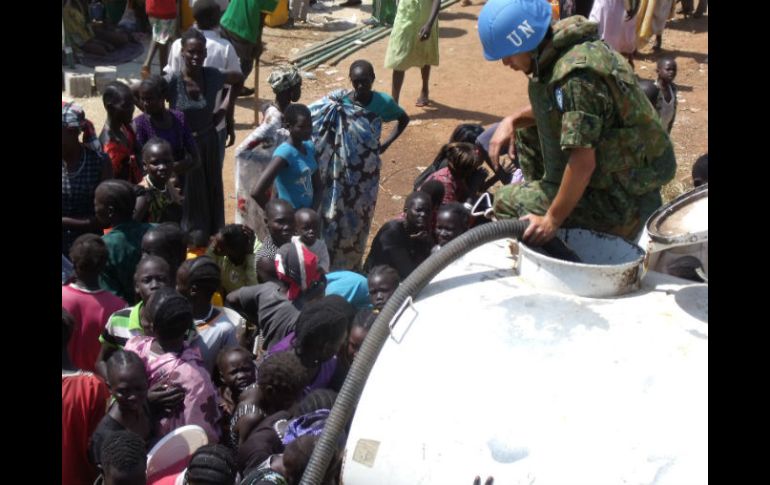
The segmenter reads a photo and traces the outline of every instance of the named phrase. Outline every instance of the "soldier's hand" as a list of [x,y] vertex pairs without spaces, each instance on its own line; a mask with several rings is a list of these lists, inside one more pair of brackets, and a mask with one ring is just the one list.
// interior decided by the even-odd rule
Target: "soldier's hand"
[[499,124],[495,132],[490,141],[489,150],[489,155],[491,160],[495,166],[499,166],[499,159],[502,148],[507,144],[509,148],[508,152],[513,160],[515,153],[514,134],[515,132],[513,124],[514,120],[514,116],[512,114],[511,116],[505,117]]
[[555,220],[550,215],[540,216],[532,214],[528,214],[519,218],[522,220],[529,220],[530,224],[525,231],[523,237],[523,241],[528,244],[534,246],[539,246],[551,240],[554,236],[559,227]]

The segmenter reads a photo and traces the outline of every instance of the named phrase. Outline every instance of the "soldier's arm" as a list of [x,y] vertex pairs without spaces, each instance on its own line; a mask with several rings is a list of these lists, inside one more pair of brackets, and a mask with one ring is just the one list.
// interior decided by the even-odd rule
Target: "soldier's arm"
[[553,98],[557,108],[562,114],[561,149],[569,152],[568,162],[564,172],[558,192],[544,216],[528,215],[523,217],[531,221],[523,237],[527,243],[537,245],[542,244],[553,238],[556,231],[570,215],[581,199],[596,167],[596,155],[595,148],[601,138],[603,128],[614,117],[614,107],[609,89],[600,78],[585,72],[576,72],[554,88]]
[[504,118],[498,125],[493,136],[490,141],[489,152],[490,159],[494,167],[499,167],[499,158],[502,147],[509,146],[508,153],[512,160],[515,156],[515,130],[532,126],[536,123],[531,105],[527,105],[515,113]]

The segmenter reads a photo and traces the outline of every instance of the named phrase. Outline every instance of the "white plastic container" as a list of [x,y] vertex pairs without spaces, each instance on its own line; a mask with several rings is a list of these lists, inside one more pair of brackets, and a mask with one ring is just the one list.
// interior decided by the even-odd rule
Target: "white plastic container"
[[[378,357],[355,412],[344,455],[343,481],[346,485],[423,484],[471,485],[476,477],[493,477],[495,484],[617,485],[622,483],[701,484],[708,482],[708,287],[651,271],[642,281],[620,289],[629,291],[622,296],[592,298],[546,288],[521,259],[517,276],[507,240],[497,240],[473,250],[442,271],[395,320],[392,333]],[[605,273],[598,271],[584,282],[589,285]],[[613,287],[605,280],[598,287]]]

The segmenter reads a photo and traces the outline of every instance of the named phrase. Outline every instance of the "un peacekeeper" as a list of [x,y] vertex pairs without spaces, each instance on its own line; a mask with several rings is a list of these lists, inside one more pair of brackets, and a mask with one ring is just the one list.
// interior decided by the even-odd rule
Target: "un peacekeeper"
[[540,245],[551,239],[559,227],[583,227],[614,234],[630,239],[635,237],[648,217],[662,204],[660,188],[675,176],[676,164],[672,144],[654,109],[638,86],[633,72],[626,60],[598,37],[597,24],[577,15],[551,25],[552,8],[547,0],[489,0],[479,14],[478,29],[486,60],[502,60],[504,65],[529,76],[528,90],[530,105],[503,120],[491,140],[489,152],[496,162],[502,147],[508,145],[511,156],[517,155],[526,183],[500,188],[495,195],[494,210],[496,217],[529,219],[530,223],[522,239],[529,244]]

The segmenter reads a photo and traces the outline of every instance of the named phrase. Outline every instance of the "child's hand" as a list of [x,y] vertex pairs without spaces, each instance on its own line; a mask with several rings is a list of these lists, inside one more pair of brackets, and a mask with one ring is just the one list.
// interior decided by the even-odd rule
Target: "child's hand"
[[152,404],[168,410],[173,409],[183,402],[185,394],[185,389],[176,384],[170,384],[159,382],[148,389],[148,401]]

